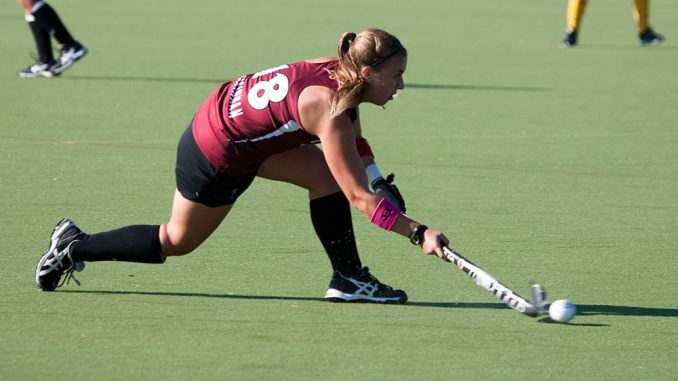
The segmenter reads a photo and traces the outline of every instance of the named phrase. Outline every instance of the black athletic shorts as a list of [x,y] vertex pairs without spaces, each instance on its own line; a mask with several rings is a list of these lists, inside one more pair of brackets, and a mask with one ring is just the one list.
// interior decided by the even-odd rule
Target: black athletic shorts
[[256,173],[245,176],[229,176],[217,171],[204,155],[197,145],[193,136],[191,122],[183,134],[178,145],[176,167],[175,169],[177,188],[184,198],[212,207],[231,205],[248,188],[254,179]]

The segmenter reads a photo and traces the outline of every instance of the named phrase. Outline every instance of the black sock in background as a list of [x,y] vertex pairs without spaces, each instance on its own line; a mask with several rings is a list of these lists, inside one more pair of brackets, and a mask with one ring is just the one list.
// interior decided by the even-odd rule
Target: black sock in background
[[44,29],[62,45],[73,45],[75,41],[65,26],[62,22],[54,9],[49,4],[46,3],[33,13],[35,20],[34,22]]
[[47,63],[53,61],[54,57],[52,51],[51,38],[48,32],[37,23],[34,21],[29,21],[28,24],[34,38],[38,55],[38,60],[43,63]]

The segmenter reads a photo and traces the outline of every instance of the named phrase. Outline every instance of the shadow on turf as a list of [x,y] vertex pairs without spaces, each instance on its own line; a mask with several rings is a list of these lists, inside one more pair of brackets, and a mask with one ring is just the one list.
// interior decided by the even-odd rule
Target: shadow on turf
[[[116,76],[108,75],[96,76],[74,75],[72,76],[65,76],[60,78],[71,80],[92,80],[115,81],[162,82],[210,83],[220,84],[229,79],[181,78],[159,77]],[[406,88],[430,90],[461,90],[484,91],[546,91],[550,89],[541,87],[513,86],[494,86],[472,85],[427,84],[419,83],[406,83]]]
[[660,308],[637,307],[631,306],[599,305],[577,305],[578,310],[577,315],[583,316],[592,315],[607,315],[630,316],[646,316],[669,317],[678,317],[678,309]]
[[192,297],[214,298],[231,299],[262,300],[286,300],[309,301],[324,301],[324,298],[310,297],[280,296],[254,295],[220,294],[198,293],[176,292],[163,292],[141,291],[123,291],[101,290],[60,290],[57,292],[92,294],[115,295],[140,295],[163,296]]
[[548,91],[548,88],[540,87],[516,86],[495,86],[473,85],[457,85],[435,84],[406,83],[405,88],[432,90],[460,90],[483,91],[505,91],[516,92],[523,91],[521,92],[538,91]]
[[[234,299],[257,300],[286,300],[309,301],[325,301],[325,298],[313,297],[279,296],[255,295],[221,294],[197,293],[173,292],[128,291],[86,290],[61,290],[57,292],[72,293],[97,294],[112,295],[145,295],[168,296],[213,298]],[[604,315],[641,316],[678,317],[678,309],[637,307],[629,306],[599,305],[577,305],[577,316]],[[503,309],[507,308],[505,304],[501,303],[483,303],[449,302],[444,303],[411,301],[403,306],[410,307],[421,307],[475,309]]]
[[[577,316],[609,315],[626,316],[645,316],[668,317],[678,317],[678,309],[638,307],[630,306],[602,305],[587,305],[577,304]],[[407,305],[452,308],[464,308],[503,309],[507,306],[501,303],[438,303],[416,302],[408,302]]]
[[656,52],[670,52],[674,50],[678,49],[678,46],[665,43],[663,43],[657,46],[641,46],[637,44],[630,43],[622,44],[606,44],[588,43],[579,44],[576,48],[578,50],[620,50],[629,51],[641,49]]

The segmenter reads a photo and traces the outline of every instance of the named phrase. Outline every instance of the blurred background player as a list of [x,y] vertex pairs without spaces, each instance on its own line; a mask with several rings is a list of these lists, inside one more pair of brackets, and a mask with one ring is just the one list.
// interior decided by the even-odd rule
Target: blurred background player
[[[655,33],[649,25],[649,0],[634,0],[633,15],[638,28],[639,38],[639,43],[644,46],[649,45],[657,45],[665,39],[662,35]],[[566,35],[562,43],[563,46],[570,47],[577,45],[578,39],[578,34],[580,30],[583,17],[588,1],[589,0],[568,0],[567,11],[567,30]]]
[[[25,78],[46,77],[51,77],[59,75],[87,53],[88,49],[74,39],[60,19],[58,15],[52,7],[44,1],[34,0],[17,0],[25,13],[25,17],[34,38],[38,55],[35,63],[17,73],[21,77]],[[60,56],[55,61],[52,51],[51,36],[59,43]]]

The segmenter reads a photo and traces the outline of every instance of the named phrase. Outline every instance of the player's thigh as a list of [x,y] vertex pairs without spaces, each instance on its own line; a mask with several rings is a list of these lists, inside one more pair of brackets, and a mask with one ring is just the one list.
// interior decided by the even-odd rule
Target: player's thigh
[[232,205],[227,205],[215,207],[210,207],[194,201],[189,200],[182,196],[180,192],[176,191],[174,197],[171,215],[169,222],[161,227],[160,236],[161,244],[164,255],[168,256],[175,255],[181,255],[189,253],[199,246],[203,242],[213,233],[223,220],[231,209]]
[[308,190],[311,199],[338,192],[339,188],[330,171],[327,165],[322,151],[314,145],[304,145],[295,149],[269,157],[261,166],[257,174],[258,176],[272,180],[281,181],[297,185]]

